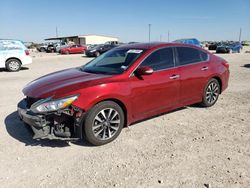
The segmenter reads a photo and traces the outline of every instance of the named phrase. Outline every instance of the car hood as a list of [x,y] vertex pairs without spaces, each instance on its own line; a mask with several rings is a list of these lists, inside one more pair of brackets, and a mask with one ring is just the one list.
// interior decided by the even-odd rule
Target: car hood
[[26,85],[26,86],[23,90],[24,95],[27,96],[35,98],[46,98],[48,97],[57,98],[57,96],[61,96],[74,91],[97,84],[101,82],[103,83],[107,77],[112,77],[109,75],[97,74],[87,73],[80,70],[80,68],[71,68],[73,69],[68,69],[53,73],[47,75],[39,78],[33,81]]

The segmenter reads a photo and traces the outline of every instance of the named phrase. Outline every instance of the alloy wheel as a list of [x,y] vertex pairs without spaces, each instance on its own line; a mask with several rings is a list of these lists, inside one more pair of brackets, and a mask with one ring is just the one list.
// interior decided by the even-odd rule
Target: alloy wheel
[[113,137],[117,132],[120,126],[121,121],[119,113],[114,109],[112,108],[104,108],[106,109],[102,109],[95,117],[92,126],[92,130],[94,134],[95,137],[100,140],[107,140]]
[[215,82],[211,82],[208,86],[206,90],[206,99],[209,104],[214,104],[212,103],[216,102],[217,99],[219,95],[219,87],[217,83]]

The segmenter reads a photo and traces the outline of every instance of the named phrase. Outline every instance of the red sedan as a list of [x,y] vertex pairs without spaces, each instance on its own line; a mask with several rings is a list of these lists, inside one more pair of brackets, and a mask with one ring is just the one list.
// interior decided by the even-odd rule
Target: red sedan
[[169,43],[149,43],[145,44],[138,44],[126,45],[115,48],[107,52],[81,67],[69,69],[53,73],[35,80],[27,85],[23,90],[23,94],[27,97],[18,104],[18,111],[21,119],[32,127],[34,134],[34,138],[41,139],[46,138],[53,139],[51,138],[66,140],[84,138],[94,145],[100,145],[108,143],[114,140],[120,133],[123,127],[144,119],[167,112],[180,107],[193,104],[198,103],[205,107],[213,106],[216,102],[220,94],[228,87],[229,73],[229,65],[224,59],[220,58],[201,48],[192,45]]
[[59,53],[62,54],[71,54],[84,53],[87,49],[87,47],[82,45],[74,45],[60,49]]

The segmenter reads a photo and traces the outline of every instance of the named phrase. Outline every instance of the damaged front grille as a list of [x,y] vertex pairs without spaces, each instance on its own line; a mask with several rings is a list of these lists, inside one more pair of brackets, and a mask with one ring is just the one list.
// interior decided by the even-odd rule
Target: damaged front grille
[[28,97],[28,95],[25,99],[27,104],[27,108],[30,108],[32,104],[33,104],[41,99],[42,98],[38,98]]

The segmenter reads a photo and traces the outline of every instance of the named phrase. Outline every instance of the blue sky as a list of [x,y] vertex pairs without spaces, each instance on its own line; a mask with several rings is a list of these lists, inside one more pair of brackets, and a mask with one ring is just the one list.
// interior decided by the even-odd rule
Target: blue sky
[[82,34],[99,34],[118,37],[122,41],[126,42],[133,41],[143,42],[148,40],[148,24],[151,23],[151,41],[159,41],[161,36],[162,41],[167,41],[167,33],[170,32],[170,41],[180,38],[196,37],[201,40],[238,40],[240,26],[242,29],[242,40],[250,40],[250,0],[153,0],[72,0],[68,1],[60,0],[45,0],[41,1],[27,0],[9,0],[0,2],[0,38],[12,38],[30,41],[41,42],[45,38],[56,36],[56,25],[58,29],[59,36],[75,35]]

